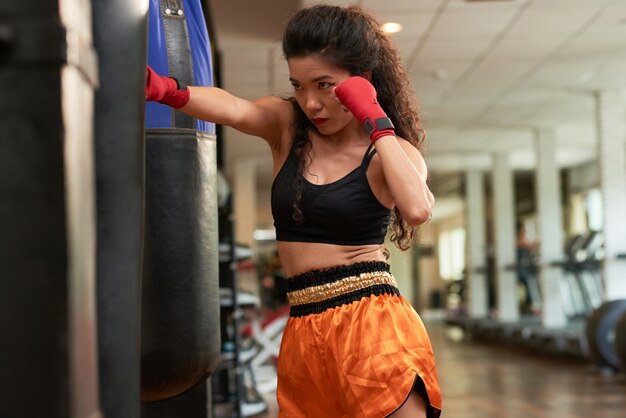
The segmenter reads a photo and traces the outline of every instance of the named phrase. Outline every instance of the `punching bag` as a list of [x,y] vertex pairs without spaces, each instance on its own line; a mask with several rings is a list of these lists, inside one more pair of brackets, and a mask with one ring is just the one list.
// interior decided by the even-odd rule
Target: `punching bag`
[[147,11],[143,0],[93,0],[94,42],[99,59],[100,86],[96,93],[95,136],[97,203],[97,270],[99,386],[100,399],[104,416],[120,418],[140,418],[140,379],[141,279],[143,236],[143,216],[145,92],[145,72],[147,56]]
[[620,358],[615,346],[616,328],[621,316],[626,314],[626,299],[617,299],[606,302],[592,312],[587,319],[586,328],[586,333],[589,349],[589,357],[594,364],[601,369],[618,370],[620,367]]
[[615,332],[614,347],[616,352],[619,359],[619,369],[624,373],[626,373],[626,312],[624,312],[618,320],[615,328]]
[[[215,126],[192,118],[159,103],[148,103],[146,112],[146,189],[142,299],[141,401],[156,401],[170,398],[182,393],[207,378],[215,368],[220,355],[217,219],[216,153]],[[171,76],[188,85],[212,86],[211,48],[200,0],[150,0],[148,64],[158,73]]]
[[92,46],[90,1],[23,0],[12,2],[0,2],[0,208],[0,319],[1,349],[0,418],[80,418],[101,416],[98,403],[95,304],[95,210],[93,140],[93,91],[97,84],[96,54]]

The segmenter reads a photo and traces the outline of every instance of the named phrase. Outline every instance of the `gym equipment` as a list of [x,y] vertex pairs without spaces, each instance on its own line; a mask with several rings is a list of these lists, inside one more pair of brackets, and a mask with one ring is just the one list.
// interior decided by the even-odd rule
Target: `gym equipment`
[[97,377],[95,306],[95,209],[93,145],[93,91],[97,83],[96,55],[91,42],[90,10],[88,2],[67,0],[62,3],[51,0],[26,0],[0,3],[0,85],[0,215],[0,261],[2,265],[2,277],[0,281],[0,328],[2,335],[0,368],[4,383],[0,392],[0,417],[42,417],[55,418],[99,416]]
[[[279,354],[280,344],[285,327],[289,318],[289,306],[285,305],[260,321],[260,315],[252,319],[250,323],[249,337],[251,341],[249,348],[246,352],[249,358],[250,372],[254,376],[256,389],[261,393],[265,394],[276,390],[277,380],[275,360]],[[243,354],[242,356],[242,362],[246,363]]]
[[[214,125],[190,117],[158,103],[147,103],[146,120],[146,212],[143,283],[142,321],[141,401],[164,400],[178,395],[201,382],[214,370],[219,360],[220,345],[219,322],[216,157]],[[175,77],[187,85],[212,85],[211,49],[200,0],[151,0],[149,11],[149,37],[148,64],[158,73]],[[157,416],[164,407],[160,405],[144,404],[142,415]],[[207,414],[197,410],[198,416]]]
[[603,235],[597,231],[592,231],[584,235],[577,235],[571,238],[566,246],[565,252],[567,259],[563,266],[563,275],[560,282],[560,287],[563,304],[568,319],[586,318],[592,311],[600,306],[604,299],[604,292],[601,280],[600,263],[602,257]]
[[214,403],[231,403],[233,407],[232,416],[239,418],[244,416],[244,396],[243,377],[240,354],[241,342],[239,330],[242,313],[240,303],[257,303],[257,301],[243,298],[238,292],[237,281],[236,263],[249,255],[239,249],[235,242],[235,228],[232,213],[232,194],[224,199],[224,204],[219,207],[220,250],[219,263],[220,261],[219,275],[221,319],[222,334],[224,339],[222,346],[222,360],[219,371],[213,375],[212,384],[212,390]]
[[587,236],[579,255],[580,261],[580,268],[577,276],[587,310],[590,311],[600,306],[604,300],[604,291],[601,278],[601,261],[604,257],[604,236],[598,231],[590,231]]
[[586,328],[586,332],[591,360],[597,366],[602,369],[618,370],[620,364],[618,354],[615,347],[616,326],[620,317],[626,313],[626,299],[620,299],[607,302],[592,312],[587,321]]
[[563,274],[559,282],[563,308],[568,319],[578,318],[583,316],[585,312],[582,298],[576,277],[578,269],[576,256],[583,245],[585,238],[581,235],[575,235],[567,242],[565,250],[566,260],[563,264]]
[[[94,42],[99,54],[98,64],[101,82],[95,98],[95,145],[97,200],[97,299],[99,378],[99,389],[103,412],[107,416],[124,418],[139,417],[140,363],[141,277],[143,238],[144,128],[145,75],[147,39],[147,12],[139,0],[98,0],[93,3]],[[119,12],[124,9],[124,19],[119,19]]]
[[614,348],[618,358],[619,358],[619,362],[620,370],[626,373],[626,312],[624,312],[618,320],[615,329],[615,333]]

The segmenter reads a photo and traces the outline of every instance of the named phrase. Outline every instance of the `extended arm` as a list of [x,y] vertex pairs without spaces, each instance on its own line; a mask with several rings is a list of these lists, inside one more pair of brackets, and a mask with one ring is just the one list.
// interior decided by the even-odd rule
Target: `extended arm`
[[219,88],[209,87],[190,87],[190,101],[180,110],[196,118],[232,127],[244,133],[266,139],[270,144],[279,142],[282,129],[288,123],[287,119],[292,107],[290,103],[280,98],[267,96],[253,101],[249,101],[232,95],[226,91]]
[[289,124],[293,105],[284,100],[276,97],[266,97],[253,101],[249,101],[232,95],[223,89],[212,87],[188,87],[180,85],[175,79],[158,75],[148,66],[146,84],[146,100],[154,100],[172,106],[185,113],[196,118],[232,127],[244,133],[266,139],[272,145],[279,145],[281,134]]

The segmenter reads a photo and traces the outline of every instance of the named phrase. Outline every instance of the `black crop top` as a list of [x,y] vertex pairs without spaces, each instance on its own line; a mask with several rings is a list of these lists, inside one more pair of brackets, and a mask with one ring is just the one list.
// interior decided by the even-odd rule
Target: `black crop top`
[[340,179],[328,184],[316,185],[303,178],[303,195],[299,206],[304,218],[299,224],[293,218],[293,204],[295,196],[293,182],[298,173],[298,160],[292,149],[272,185],[271,196],[271,207],[278,241],[313,242],[346,245],[383,244],[390,220],[390,211],[381,204],[372,192],[366,174],[367,167],[376,150],[369,146],[361,164],[348,174]]

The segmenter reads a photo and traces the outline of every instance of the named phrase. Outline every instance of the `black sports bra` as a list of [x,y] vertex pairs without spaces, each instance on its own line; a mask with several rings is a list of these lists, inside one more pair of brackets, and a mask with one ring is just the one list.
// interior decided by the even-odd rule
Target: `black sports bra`
[[328,184],[316,185],[303,178],[303,193],[299,207],[302,212],[303,218],[301,222],[295,222],[293,204],[295,197],[293,182],[298,173],[298,162],[292,148],[287,159],[281,168],[272,185],[271,196],[271,207],[278,241],[312,242],[345,245],[383,244],[390,220],[390,211],[381,204],[372,192],[366,174],[367,168],[376,150],[370,151],[373,146],[369,146],[361,164],[348,174],[340,179]]

